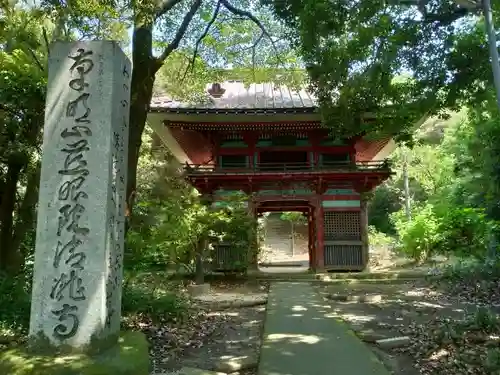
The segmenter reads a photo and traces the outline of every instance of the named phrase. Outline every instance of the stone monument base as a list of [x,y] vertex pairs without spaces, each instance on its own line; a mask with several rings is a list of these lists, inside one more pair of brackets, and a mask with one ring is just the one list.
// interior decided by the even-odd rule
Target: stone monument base
[[116,346],[98,355],[93,356],[84,354],[73,354],[53,356],[47,355],[34,355],[23,347],[11,349],[0,353],[0,374],[33,375],[149,375],[149,357],[148,342],[145,335],[139,332],[125,332],[120,335],[120,339]]

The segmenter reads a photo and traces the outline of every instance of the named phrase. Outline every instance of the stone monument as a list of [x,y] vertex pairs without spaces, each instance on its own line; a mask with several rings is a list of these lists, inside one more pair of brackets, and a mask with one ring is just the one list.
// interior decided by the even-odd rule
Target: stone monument
[[131,63],[115,41],[93,41],[95,42],[54,43],[50,52],[39,200],[30,329],[31,340],[42,339],[57,348],[64,347],[84,352],[91,346],[110,346],[118,340],[120,325],[127,168],[128,126],[130,94]]

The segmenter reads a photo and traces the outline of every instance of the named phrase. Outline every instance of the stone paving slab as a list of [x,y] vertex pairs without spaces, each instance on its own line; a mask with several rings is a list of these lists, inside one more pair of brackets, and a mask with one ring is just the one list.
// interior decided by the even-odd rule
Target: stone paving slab
[[295,282],[272,283],[270,289],[258,375],[389,375],[390,373],[369,348],[343,323],[335,318],[331,307],[326,304],[310,284]]

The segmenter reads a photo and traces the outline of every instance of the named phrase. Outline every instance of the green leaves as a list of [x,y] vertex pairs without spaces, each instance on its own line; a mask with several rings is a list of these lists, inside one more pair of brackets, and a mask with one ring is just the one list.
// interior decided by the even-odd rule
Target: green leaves
[[[235,251],[247,251],[250,242],[249,234],[254,224],[253,220],[249,217],[245,202],[248,198],[243,194],[226,197],[218,207],[211,207],[210,202],[199,195],[183,178],[177,170],[177,163],[166,147],[157,140],[149,129],[143,136],[143,145],[138,167],[138,191],[136,208],[131,218],[130,229],[127,236],[126,265],[129,269],[143,270],[154,266],[163,268],[172,266],[193,263],[200,239],[210,238],[212,242],[229,242],[233,244]],[[207,257],[212,257],[208,252]]]
[[440,238],[440,231],[439,220],[432,205],[427,205],[417,210],[410,223],[406,221],[402,210],[392,216],[399,238],[401,244],[400,248],[403,253],[418,262],[425,261],[436,252],[438,243]]
[[283,212],[280,217],[281,220],[288,221],[293,223],[295,224],[308,222],[306,218],[302,213],[298,212]]
[[[272,5],[276,14],[288,27],[288,38],[299,50],[308,68],[312,89],[319,99],[324,123],[336,134],[347,136],[376,132],[405,137],[411,130],[412,125],[425,115],[439,113],[445,108],[454,108],[459,102],[481,99],[479,82],[488,83],[487,51],[481,26],[468,12],[461,9],[453,1],[441,0],[426,2],[403,3],[364,1],[352,2],[341,0],[298,0],[284,1],[262,0],[266,4]],[[381,113],[375,121],[367,123],[362,120],[363,113],[368,111]],[[412,78],[404,80],[395,80],[403,74]],[[469,95],[468,91],[474,89],[474,95]]]
[[42,26],[47,24],[47,18],[35,12],[14,9],[10,9],[1,16],[2,24],[0,35],[0,43],[3,47],[0,51],[0,165],[13,157],[17,159],[22,155],[26,161],[37,151],[40,143],[40,132],[43,124],[46,83],[46,74],[45,70],[46,60],[45,50],[41,46],[43,45]]

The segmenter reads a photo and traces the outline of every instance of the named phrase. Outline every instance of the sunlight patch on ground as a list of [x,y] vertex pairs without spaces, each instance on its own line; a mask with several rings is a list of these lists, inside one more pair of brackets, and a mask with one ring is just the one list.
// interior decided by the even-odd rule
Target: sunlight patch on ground
[[326,305],[312,304],[311,306],[318,309],[326,309],[330,310],[331,309],[331,305]]
[[247,327],[252,326],[258,324],[260,324],[260,321],[256,320],[250,320],[252,321],[248,321],[242,324],[242,326]]
[[440,293],[424,288],[416,288],[418,289],[411,290],[404,292],[404,295],[410,297],[423,297],[436,296],[440,295]]
[[266,337],[271,341],[277,341],[284,340],[284,339],[288,340],[292,343],[297,344],[295,343],[315,344],[322,340],[320,337],[311,335],[286,334],[271,334]]
[[376,318],[373,316],[349,314],[347,314],[343,313],[339,314],[332,313],[332,314],[325,315],[325,317],[332,318],[336,318],[340,317],[345,320],[347,320],[351,322],[369,322],[374,320]]
[[244,360],[250,358],[247,356],[235,356],[227,355],[223,355],[219,357],[221,360],[238,361]]
[[259,270],[263,273],[282,273],[286,274],[295,273],[307,273],[309,268],[308,266],[294,267],[281,267],[283,266],[275,267],[271,267],[273,266],[267,267],[259,266]]
[[428,307],[432,308],[443,309],[444,307],[444,306],[437,304],[426,302],[420,301],[415,303],[415,306],[422,307]]
[[338,312],[332,312],[324,314],[324,317],[327,318],[337,318],[339,316]]
[[231,316],[236,317],[240,315],[238,312],[219,311],[213,311],[215,312],[211,312],[207,313],[207,316]]
[[431,355],[429,358],[434,361],[446,356],[447,356],[450,354],[448,350],[442,349],[439,350]]
[[200,301],[207,302],[233,301],[237,300],[238,301],[258,301],[267,299],[267,293],[256,293],[251,295],[239,293],[235,293],[215,292],[216,293],[211,293],[207,295],[196,296],[195,299]]

